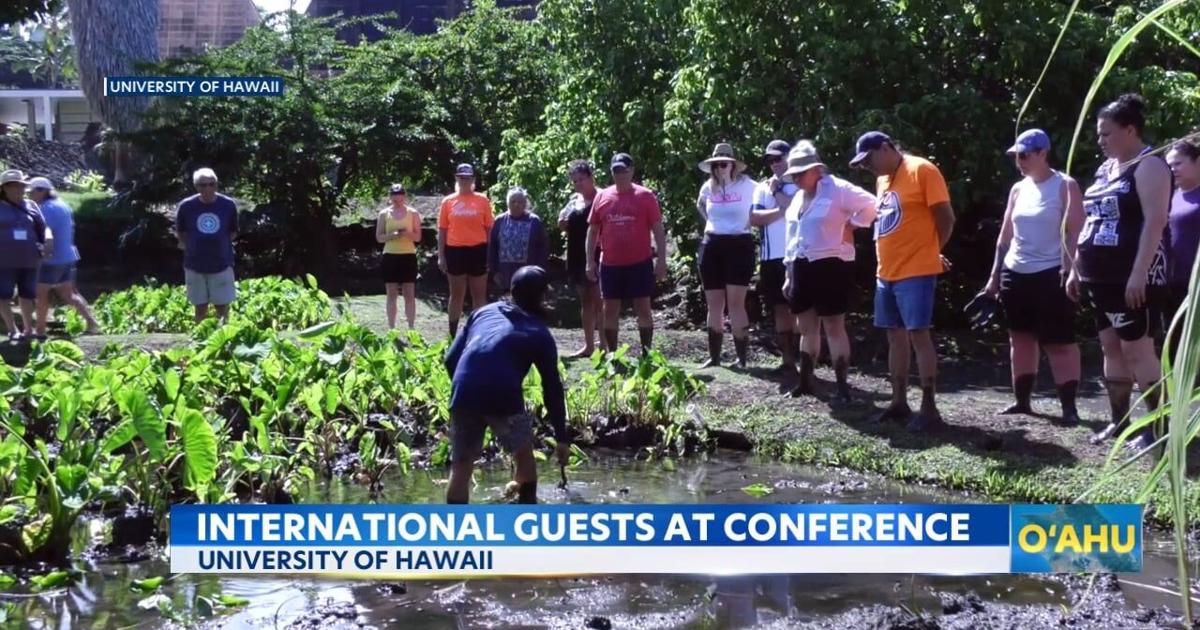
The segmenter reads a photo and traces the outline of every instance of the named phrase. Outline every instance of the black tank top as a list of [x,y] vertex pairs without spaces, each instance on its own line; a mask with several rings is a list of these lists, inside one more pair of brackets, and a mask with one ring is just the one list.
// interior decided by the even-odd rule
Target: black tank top
[[[1145,216],[1136,185],[1135,174],[1141,163],[1126,169],[1114,178],[1109,177],[1114,160],[1109,159],[1097,170],[1094,181],[1084,192],[1083,205],[1086,217],[1078,242],[1078,263],[1081,280],[1088,282],[1124,284],[1128,281],[1137,253]],[[1166,285],[1165,251],[1161,240],[1148,271],[1148,284],[1157,286]],[[1148,146],[1139,156],[1145,155],[1150,150]],[[1162,160],[1156,155],[1147,159]]]

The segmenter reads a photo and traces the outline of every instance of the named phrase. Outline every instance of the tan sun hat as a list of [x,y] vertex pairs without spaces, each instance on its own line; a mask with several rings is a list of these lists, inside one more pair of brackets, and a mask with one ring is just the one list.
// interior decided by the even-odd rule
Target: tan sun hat
[[9,169],[0,174],[0,186],[11,183],[19,183],[27,185],[29,182],[27,181],[23,172],[16,169]]
[[699,163],[699,169],[706,173],[711,173],[711,167],[714,162],[733,162],[735,173],[740,174],[747,168],[746,164],[737,158],[731,145],[727,143],[718,143],[714,148],[711,157]]
[[828,167],[822,162],[817,150],[810,140],[800,140],[790,152],[787,159],[788,167],[783,176],[789,176],[802,173],[816,167]]

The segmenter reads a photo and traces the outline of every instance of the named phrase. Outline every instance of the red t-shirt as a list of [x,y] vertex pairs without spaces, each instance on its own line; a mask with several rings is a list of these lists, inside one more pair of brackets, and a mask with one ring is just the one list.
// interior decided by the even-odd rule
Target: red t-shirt
[[599,227],[599,245],[601,252],[601,263],[605,265],[622,266],[641,263],[651,258],[653,251],[651,245],[651,228],[663,219],[656,194],[648,188],[634,184],[632,190],[619,194],[614,185],[600,190],[596,195],[589,218],[589,223]]

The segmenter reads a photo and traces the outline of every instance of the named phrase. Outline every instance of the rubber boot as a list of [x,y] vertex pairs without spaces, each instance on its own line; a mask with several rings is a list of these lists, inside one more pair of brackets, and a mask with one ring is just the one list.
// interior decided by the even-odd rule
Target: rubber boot
[[653,331],[653,327],[638,327],[640,341],[641,343],[643,354],[647,354],[652,349]]
[[843,405],[848,404],[852,401],[850,389],[848,385],[848,359],[844,357],[838,357],[834,363],[834,367],[836,383],[836,390],[832,402],[837,405]]
[[776,334],[777,344],[780,349],[782,357],[781,364],[778,371],[785,372],[794,372],[796,368],[795,334],[793,331],[785,331]]
[[532,481],[530,482],[526,482],[519,484],[517,504],[537,504],[537,481]]
[[1002,415],[1021,414],[1032,415],[1033,411],[1031,407],[1031,397],[1035,382],[1036,374],[1024,374],[1018,376],[1013,379],[1013,389],[1016,402],[1000,412]]
[[[1150,447],[1155,442],[1155,427],[1162,422],[1159,420],[1149,426],[1143,428],[1136,433],[1126,445],[1132,450],[1137,451],[1141,451]],[[1160,392],[1161,390],[1157,387],[1152,387],[1147,395],[1143,398],[1148,414],[1152,414],[1158,409]]]
[[743,337],[734,337],[735,352],[737,357],[736,366],[739,369],[743,370],[747,368],[748,346],[749,340],[747,335]]
[[811,355],[806,352],[801,351],[798,356],[800,360],[799,363],[800,368],[799,381],[795,388],[790,392],[793,397],[809,395],[814,395],[813,379],[815,366],[814,359]]
[[1076,404],[1078,381],[1072,380],[1056,386],[1062,412],[1062,418],[1061,423],[1066,426],[1074,426],[1080,424],[1080,419]]
[[607,352],[613,352],[617,349],[618,333],[618,329],[614,328],[610,329],[606,328],[602,330],[605,342],[604,344]]
[[1123,427],[1130,410],[1130,406],[1133,384],[1131,380],[1119,379],[1106,379],[1105,384],[1110,403],[1111,416],[1109,424],[1100,432],[1091,437],[1091,442],[1095,444],[1108,440],[1119,434]]
[[701,368],[719,367],[722,347],[723,343],[723,331],[715,331],[711,329],[707,330],[709,359],[701,364]]

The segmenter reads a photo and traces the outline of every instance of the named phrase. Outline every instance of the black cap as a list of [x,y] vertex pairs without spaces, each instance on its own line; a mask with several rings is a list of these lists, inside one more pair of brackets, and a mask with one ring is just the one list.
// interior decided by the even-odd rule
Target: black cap
[[527,265],[517,270],[512,277],[510,286],[513,302],[519,307],[527,312],[539,315],[543,312],[542,301],[549,284],[547,272],[541,267],[533,265]]
[[769,142],[764,150],[764,155],[771,156],[786,156],[789,152],[791,147],[788,142],[778,139]]
[[634,164],[633,158],[629,154],[621,152],[614,155],[610,164],[610,169],[618,167],[629,168],[633,168]]
[[867,157],[870,151],[876,150],[886,144],[892,144],[892,140],[887,134],[881,131],[870,131],[860,136],[856,143],[855,149],[856,153],[850,162],[850,166],[855,167],[862,163]]
[[475,173],[472,163],[462,163],[457,166],[455,171],[456,177],[473,177]]
[[393,184],[390,188],[389,194],[405,194],[406,192],[405,188],[404,188],[403,184]]

